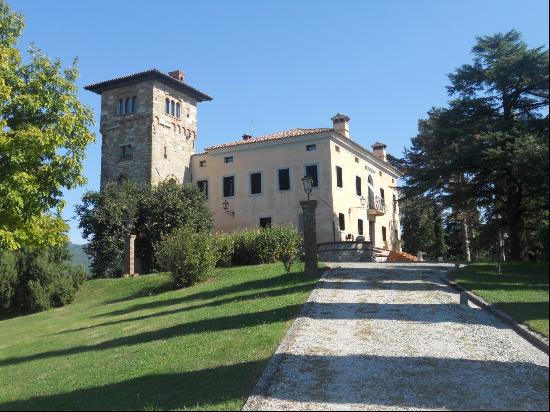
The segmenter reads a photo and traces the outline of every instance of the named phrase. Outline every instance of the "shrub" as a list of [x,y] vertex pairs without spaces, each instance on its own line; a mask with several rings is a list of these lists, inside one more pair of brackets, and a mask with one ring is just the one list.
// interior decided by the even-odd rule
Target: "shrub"
[[83,268],[66,262],[68,255],[66,248],[54,247],[56,248],[24,248],[14,253],[8,254],[3,253],[0,257],[0,282],[2,305],[5,308],[11,307],[23,311],[39,311],[64,305],[73,301],[75,295],[85,278],[85,273]]
[[7,251],[0,251],[0,307],[8,307],[11,303],[13,299],[17,280],[16,257],[14,253]]
[[159,243],[155,246],[155,256],[161,270],[169,271],[175,288],[180,288],[189,286],[205,278],[211,273],[215,266],[218,256],[218,252],[212,236],[206,232],[197,232],[191,228],[187,227],[176,229],[176,230],[170,234],[163,237]]
[[229,234],[222,233],[214,235],[213,240],[218,254],[217,259],[216,266],[220,267],[224,267],[231,266],[233,258],[235,245],[234,242],[234,238]]
[[234,242],[233,264],[240,265],[268,263],[279,261],[291,261],[295,259],[299,243],[299,237],[294,227],[290,226],[275,226],[277,227],[262,229],[253,229],[238,231],[231,234]]

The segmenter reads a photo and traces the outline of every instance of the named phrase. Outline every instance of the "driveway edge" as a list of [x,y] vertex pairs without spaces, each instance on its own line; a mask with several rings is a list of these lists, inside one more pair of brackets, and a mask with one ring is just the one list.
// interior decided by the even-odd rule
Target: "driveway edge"
[[444,274],[440,277],[442,281],[454,289],[467,295],[468,299],[478,306],[488,311],[496,317],[511,327],[515,332],[534,346],[549,355],[549,341],[544,337],[530,330],[525,326],[518,323],[509,315],[492,305],[473,293],[473,292],[460,285],[459,285],[449,278],[448,274]]
[[248,398],[241,410],[244,411],[251,411],[256,410],[255,405],[265,397],[273,379],[279,370],[281,364],[287,356],[287,353],[293,342],[298,328],[298,320],[303,317],[308,312],[310,304],[316,291],[319,289],[319,284],[322,280],[327,278],[332,271],[338,267],[332,267],[325,271],[312,291],[300,311],[297,317],[287,331],[283,339],[271,358],[269,362],[258,381],[254,389]]

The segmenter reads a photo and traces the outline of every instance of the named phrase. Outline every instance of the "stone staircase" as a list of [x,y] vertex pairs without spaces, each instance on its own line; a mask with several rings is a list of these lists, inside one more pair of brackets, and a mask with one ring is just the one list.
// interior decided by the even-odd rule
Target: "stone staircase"
[[415,256],[405,252],[391,251],[387,257],[386,262],[414,262],[418,259]]

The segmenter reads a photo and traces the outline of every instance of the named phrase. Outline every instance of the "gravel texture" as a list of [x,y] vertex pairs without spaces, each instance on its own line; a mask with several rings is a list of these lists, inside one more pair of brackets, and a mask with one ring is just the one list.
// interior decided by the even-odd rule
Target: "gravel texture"
[[449,269],[449,264],[399,264],[349,263],[328,272],[313,291],[300,316],[294,323],[263,374],[254,393],[244,406],[244,410],[455,410],[548,410],[548,356],[534,347],[488,312],[473,306],[459,305],[459,295],[440,280],[441,271]]

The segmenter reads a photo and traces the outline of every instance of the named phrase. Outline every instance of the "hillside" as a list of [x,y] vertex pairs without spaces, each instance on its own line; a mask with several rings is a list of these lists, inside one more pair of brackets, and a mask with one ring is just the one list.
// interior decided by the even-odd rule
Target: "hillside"
[[69,243],[69,251],[71,254],[71,261],[76,264],[81,265],[85,268],[87,273],[90,273],[90,266],[91,260],[87,254],[85,253],[82,245],[80,245]]
[[133,278],[87,280],[73,304],[45,312],[0,321],[0,410],[146,410],[172,409],[239,410],[253,389],[265,366],[318,279],[301,273],[286,274],[282,264],[265,265],[220,269],[215,278],[196,286],[176,291],[167,291],[168,277],[162,274],[149,275]]

